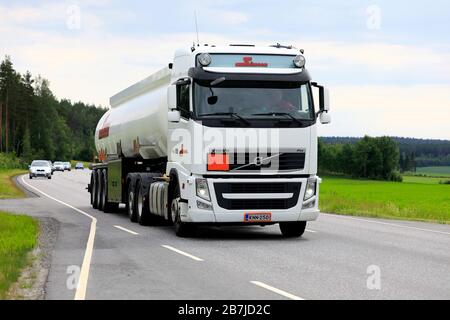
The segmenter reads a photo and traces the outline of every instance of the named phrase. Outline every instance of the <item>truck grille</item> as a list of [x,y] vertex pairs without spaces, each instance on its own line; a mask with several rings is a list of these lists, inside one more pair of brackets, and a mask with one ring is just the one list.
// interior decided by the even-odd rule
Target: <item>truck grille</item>
[[[284,183],[214,183],[214,187],[218,205],[223,208],[229,210],[265,210],[288,209],[295,207],[297,205],[301,188],[301,182],[292,182],[287,183],[283,182]],[[267,198],[263,199],[225,199],[223,195],[226,194],[264,194],[267,193]],[[275,194],[277,193],[288,193],[293,194],[292,198],[286,199],[271,199],[269,194]]]
[[238,153],[230,154],[230,170],[239,171],[247,171],[274,170],[304,170],[306,154],[303,152],[297,152],[295,153],[283,153],[272,155],[269,152],[267,155],[261,156],[255,154],[245,153]]

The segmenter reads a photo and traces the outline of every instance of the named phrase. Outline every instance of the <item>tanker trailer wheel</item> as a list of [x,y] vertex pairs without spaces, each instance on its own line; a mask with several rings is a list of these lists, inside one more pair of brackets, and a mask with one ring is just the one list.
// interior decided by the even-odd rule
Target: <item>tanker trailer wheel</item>
[[104,201],[103,197],[104,191],[104,187],[102,182],[103,180],[103,175],[101,170],[98,170],[97,173],[97,182],[98,187],[97,191],[97,195],[98,201],[97,199],[98,209],[101,211],[103,211],[104,205]]
[[299,221],[297,222],[282,222],[279,224],[281,232],[285,238],[290,238],[301,237],[304,233],[306,226],[307,222],[305,221]]
[[97,195],[98,191],[98,186],[99,182],[97,178],[97,170],[93,170],[92,173],[92,177],[93,183],[92,187],[91,192],[92,205],[94,209],[97,209],[98,207],[98,199]]
[[133,183],[130,182],[128,185],[127,198],[127,205],[126,203],[127,208],[127,212],[131,222],[137,222],[136,203],[136,198],[135,194],[136,194],[135,189]]
[[137,221],[140,225],[145,226],[152,224],[153,220],[154,220],[154,216],[150,213],[149,200],[148,194],[145,193],[145,189],[143,184],[141,180],[139,180],[137,184],[136,191],[136,211]]
[[94,201],[94,188],[95,190],[94,181],[94,174],[92,171],[91,175],[90,184],[90,204],[93,205]]
[[103,208],[103,212],[108,213],[113,213],[117,211],[118,209],[118,205],[117,203],[113,203],[108,201],[108,182],[107,171],[105,168],[102,173],[102,190]]
[[195,228],[193,224],[187,223],[182,222],[181,217],[180,200],[181,200],[180,196],[179,185],[177,182],[174,188],[173,199],[171,205],[171,218],[174,224],[175,228],[175,232],[178,237],[188,237],[192,236],[195,232]]

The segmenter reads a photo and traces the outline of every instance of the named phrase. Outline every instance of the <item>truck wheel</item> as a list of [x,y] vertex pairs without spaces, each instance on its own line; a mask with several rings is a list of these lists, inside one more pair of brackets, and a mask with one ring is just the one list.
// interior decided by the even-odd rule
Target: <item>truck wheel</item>
[[127,199],[127,212],[131,222],[137,222],[136,206],[136,202],[135,191],[133,184],[130,182],[129,186],[128,184]]
[[49,180],[52,179],[51,175],[47,177]]
[[102,186],[103,184],[102,190],[103,208],[103,212],[108,213],[113,213],[117,211],[118,209],[118,205],[117,203],[113,203],[108,201],[108,188],[107,171],[105,168],[102,172]]
[[137,195],[136,203],[136,207],[137,221],[139,224],[144,226],[152,224],[153,220],[153,216],[150,212],[148,195],[145,194],[145,191],[143,187],[142,181],[138,181],[138,183],[136,189],[136,197]]
[[101,211],[103,211],[104,205],[104,187],[102,182],[103,180],[103,175],[101,170],[98,170],[97,172],[98,190],[97,194],[98,200],[98,209]]
[[192,236],[195,232],[195,228],[193,224],[186,223],[182,222],[181,217],[181,212],[179,204],[180,200],[180,195],[178,182],[174,189],[173,199],[171,205],[171,218],[174,224],[175,228],[175,232],[178,237],[188,237]]
[[97,170],[93,170],[92,173],[93,183],[91,193],[92,201],[92,205],[94,209],[97,209],[98,207],[98,199],[97,195],[98,191],[98,186],[99,182],[97,178]]
[[278,225],[280,225],[280,229],[284,237],[288,238],[301,237],[304,233],[306,226],[307,222],[305,221],[300,221],[296,222],[282,222]]
[[33,179],[32,175],[29,175],[29,179],[32,180]]
[[90,204],[93,205],[94,201],[94,196],[93,198],[94,190],[93,192],[94,188],[94,180],[93,175],[94,177],[93,173],[91,173],[90,186]]

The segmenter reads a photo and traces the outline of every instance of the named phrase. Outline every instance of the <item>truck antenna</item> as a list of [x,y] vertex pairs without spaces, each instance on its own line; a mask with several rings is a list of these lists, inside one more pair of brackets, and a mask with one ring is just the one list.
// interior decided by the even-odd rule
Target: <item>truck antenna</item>
[[197,13],[198,12],[194,11],[195,25],[196,29],[197,41],[197,46],[200,46],[199,36],[198,25]]

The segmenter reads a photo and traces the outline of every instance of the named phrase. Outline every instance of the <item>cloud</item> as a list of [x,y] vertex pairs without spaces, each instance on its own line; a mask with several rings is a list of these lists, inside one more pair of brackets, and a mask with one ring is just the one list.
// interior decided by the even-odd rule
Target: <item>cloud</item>
[[[450,138],[448,123],[450,116],[450,54],[448,49],[402,45],[379,42],[350,43],[326,40],[309,40],[294,38],[290,42],[306,50],[307,65],[316,80],[331,86],[333,123],[329,126],[320,126],[320,133],[324,135],[397,135],[421,137]],[[77,2],[82,10],[82,29],[73,31],[66,28],[67,3],[45,3],[36,7],[16,6],[12,7],[0,6],[0,57],[10,54],[17,69],[21,72],[29,70],[35,75],[40,74],[50,80],[52,90],[57,97],[108,106],[109,97],[126,87],[146,77],[170,63],[176,48],[190,46],[193,38],[192,32],[134,34],[126,33],[110,33],[102,28],[104,16],[95,14],[94,5],[108,5],[108,0],[100,1],[89,0]],[[231,32],[227,29],[222,33],[207,33],[203,27],[201,33],[202,42],[213,44],[252,43],[259,45],[273,44],[276,33],[270,30],[254,35],[262,30],[251,30],[247,32]],[[251,19],[246,14],[231,10],[217,10],[215,17],[218,23],[231,28],[247,24]],[[392,85],[375,85],[370,79],[375,75],[383,81],[391,79]],[[51,22],[56,23],[59,27],[43,28],[39,26]],[[254,39],[269,38],[267,42]]]
[[0,27],[6,28],[17,27],[35,29],[46,26],[60,27],[63,31],[68,28],[68,23],[74,14],[79,14],[82,25],[80,26],[85,29],[96,29],[102,25],[101,19],[90,10],[96,8],[107,5],[110,1],[106,0],[98,1],[88,0],[82,0],[77,2],[72,2],[68,1],[64,2],[45,2],[35,6],[16,5],[8,6],[0,6]]
[[239,25],[248,22],[249,19],[247,15],[241,12],[233,11],[218,11],[218,16],[222,23],[232,25]]
[[366,134],[377,136],[384,135],[392,135],[425,138],[438,138],[450,139],[449,121],[450,117],[450,91],[448,85],[415,85],[413,86],[338,86],[330,88],[333,122],[330,126],[320,126],[320,135],[359,136]]

